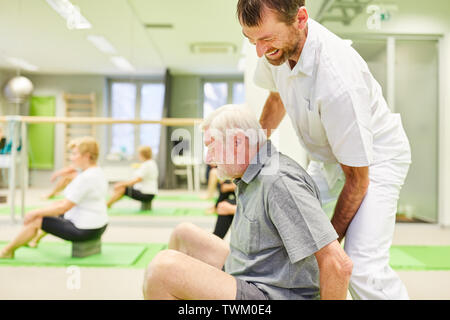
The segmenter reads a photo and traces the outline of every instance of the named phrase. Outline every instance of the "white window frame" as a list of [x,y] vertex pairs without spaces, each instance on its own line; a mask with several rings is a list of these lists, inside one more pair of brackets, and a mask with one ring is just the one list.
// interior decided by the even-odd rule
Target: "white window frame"
[[236,83],[240,83],[245,84],[242,76],[224,76],[220,77],[202,77],[201,86],[201,115],[203,118],[204,114],[204,87],[205,83],[226,83],[227,85],[227,104],[231,104],[233,101],[233,84]]
[[[107,117],[112,117],[112,85],[115,83],[130,83],[136,85],[135,113],[135,119],[140,119],[141,109],[141,94],[142,86],[146,84],[162,84],[165,86],[164,78],[142,78],[131,80],[132,79],[112,78],[107,78],[107,88],[106,92],[107,96],[107,104],[106,113]],[[112,125],[108,125],[105,129],[106,139],[106,146],[107,146],[104,150],[104,154],[106,155],[110,153],[112,145]],[[136,124],[134,126],[134,147],[135,153],[140,145],[140,125]],[[129,163],[133,162],[133,160],[121,160],[120,163]]]

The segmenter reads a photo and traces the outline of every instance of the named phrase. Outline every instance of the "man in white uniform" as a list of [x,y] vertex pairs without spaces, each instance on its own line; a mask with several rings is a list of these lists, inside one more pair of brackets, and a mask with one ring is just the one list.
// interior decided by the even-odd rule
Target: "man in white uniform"
[[301,144],[306,149],[311,160],[308,171],[319,187],[324,205],[337,199],[332,222],[341,242],[345,235],[345,249],[354,265],[349,289],[354,299],[408,299],[407,291],[397,274],[389,267],[389,251],[393,238],[398,197],[411,163],[410,146],[399,115],[391,113],[382,95],[381,87],[373,77],[364,61],[350,45],[310,18],[305,7],[304,0],[238,0],[237,13],[244,34],[256,48],[259,59],[254,81],[258,85],[271,91],[264,107],[260,120],[262,127],[268,130],[268,135],[277,128],[286,113],[289,115]]

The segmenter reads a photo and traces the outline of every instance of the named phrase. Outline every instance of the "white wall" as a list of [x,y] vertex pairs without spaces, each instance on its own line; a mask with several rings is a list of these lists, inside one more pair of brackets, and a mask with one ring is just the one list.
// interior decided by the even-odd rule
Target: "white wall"
[[[306,152],[303,147],[299,144],[297,136],[293,128],[288,115],[286,115],[277,130],[272,134],[271,139],[280,152],[289,156],[299,163],[301,165],[306,168],[307,162],[307,157]],[[256,68],[258,56],[257,58],[255,47],[247,43],[246,54],[246,67],[244,73],[244,79],[246,94],[246,102],[255,112],[259,118],[269,91],[256,86],[253,81],[253,75]]]
[[440,94],[440,106],[439,119],[440,121],[439,144],[439,201],[438,205],[439,209],[439,221],[442,226],[450,226],[450,125],[449,127],[450,121],[450,26],[448,31],[445,35],[440,44],[440,72],[439,74],[440,86],[439,90]]
[[367,30],[366,22],[369,15],[365,13],[361,14],[351,25],[347,27],[337,23],[327,23],[325,26],[334,32],[342,34],[352,33],[353,34],[376,34],[427,35],[441,35],[440,46],[439,91],[440,96],[439,117],[440,122],[439,137],[439,169],[438,173],[439,181],[439,199],[438,208],[439,224],[443,226],[450,226],[450,129],[448,124],[450,123],[450,18],[450,1],[446,0],[434,0],[425,2],[421,0],[397,0],[392,3],[397,5],[398,11],[391,11],[391,19],[386,22],[382,22],[380,31]]
[[[47,74],[43,75],[30,74],[26,75],[32,82],[34,86],[34,90],[33,95],[38,96],[55,96],[56,100],[56,107],[55,116],[60,117],[65,117],[65,103],[63,97],[63,93],[72,93],[87,94],[92,92],[96,93],[97,112],[96,116],[104,116],[104,97],[105,77],[92,75],[51,75]],[[65,139],[64,138],[65,132],[63,124],[56,124],[55,129],[54,169],[60,169],[64,164]],[[52,171],[44,170],[32,170],[30,173],[30,185],[34,187],[46,187],[50,186],[49,178]],[[97,137],[100,141],[104,140],[102,126],[99,126],[99,130],[97,130]]]

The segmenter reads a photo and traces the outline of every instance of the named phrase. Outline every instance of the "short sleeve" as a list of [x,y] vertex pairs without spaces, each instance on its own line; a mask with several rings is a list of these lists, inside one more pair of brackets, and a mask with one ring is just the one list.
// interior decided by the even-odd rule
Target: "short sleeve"
[[269,195],[269,215],[279,234],[287,251],[291,263],[295,263],[315,253],[325,246],[338,238],[338,236],[330,221],[321,207],[321,203],[314,191],[312,187],[305,182],[292,176],[282,176],[273,183]]
[[79,204],[86,196],[90,191],[90,187],[91,183],[89,183],[83,173],[81,173],[67,186],[64,192],[64,196],[70,201],[76,204]]
[[274,83],[272,72],[268,62],[267,61],[264,57],[258,59],[257,65],[254,76],[254,83],[258,86],[265,89],[275,92],[279,91],[277,90],[275,82]]
[[372,147],[373,145],[373,136],[371,128],[371,117],[369,92],[367,88],[361,87],[343,90],[339,95],[322,102],[320,109],[321,118],[329,143],[334,154],[339,163],[349,166],[356,167],[368,166],[372,163],[373,157]]

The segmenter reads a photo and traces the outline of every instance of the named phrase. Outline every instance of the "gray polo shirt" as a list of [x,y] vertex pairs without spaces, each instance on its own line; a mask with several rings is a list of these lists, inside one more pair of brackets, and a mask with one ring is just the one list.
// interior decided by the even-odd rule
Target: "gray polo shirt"
[[259,151],[255,157],[258,161],[249,165],[241,179],[235,179],[237,202],[237,208],[231,228],[230,245],[231,251],[225,265],[225,271],[233,276],[252,283],[265,292],[269,299],[316,299],[320,297],[319,286],[319,270],[314,253],[339,237],[321,207],[318,188],[303,168],[292,159],[278,152],[269,140]]

